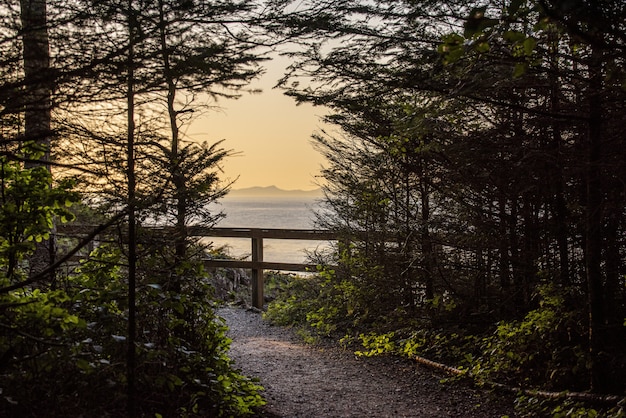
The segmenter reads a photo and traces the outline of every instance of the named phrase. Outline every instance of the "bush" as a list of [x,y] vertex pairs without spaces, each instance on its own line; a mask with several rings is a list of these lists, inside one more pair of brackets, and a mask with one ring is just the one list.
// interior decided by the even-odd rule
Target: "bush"
[[[95,251],[89,261],[82,264],[77,273],[60,281],[62,290],[21,292],[20,307],[14,309],[14,327],[19,330],[29,329],[29,336],[2,335],[1,340],[5,362],[2,370],[4,403],[0,407],[4,416],[75,416],[79,415],[116,416],[124,414],[126,401],[126,340],[127,330],[126,285],[121,253],[114,247],[102,246]],[[258,392],[263,388],[234,369],[228,354],[230,340],[225,336],[226,327],[222,319],[215,315],[211,287],[201,269],[190,264],[181,273],[183,288],[180,293],[165,290],[161,282],[169,278],[144,274],[138,287],[137,360],[136,378],[140,411],[142,415],[185,416],[230,416],[251,414],[255,408],[265,403]]]
[[587,339],[583,319],[576,314],[583,311],[575,308],[576,295],[569,290],[549,285],[545,285],[538,288],[539,307],[531,311],[520,321],[503,321],[499,323],[494,334],[482,340],[482,355],[471,362],[472,373],[480,377],[491,378],[501,381],[520,383],[536,386],[548,387],[555,390],[568,390],[585,389],[587,382],[587,352],[585,345]]

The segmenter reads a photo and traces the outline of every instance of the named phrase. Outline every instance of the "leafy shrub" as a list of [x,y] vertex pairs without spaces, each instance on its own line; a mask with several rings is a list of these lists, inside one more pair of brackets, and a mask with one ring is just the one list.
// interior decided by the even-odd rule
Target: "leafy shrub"
[[[95,415],[124,415],[126,399],[126,345],[127,325],[126,284],[122,253],[115,247],[100,246],[77,272],[61,281],[62,290],[22,292],[12,321],[17,333],[0,335],[0,341],[6,363],[2,369],[4,402],[0,409],[6,416],[42,415],[50,416]],[[164,290],[162,283],[167,277],[143,275],[138,291],[137,358],[136,378],[141,411],[144,415],[183,416],[199,415],[226,416],[251,414],[255,408],[264,404],[258,383],[247,378],[234,368],[228,354],[230,340],[225,336],[226,327],[222,319],[215,315],[212,298],[212,289],[200,268],[192,268],[191,263],[182,274],[183,289],[180,293]],[[27,328],[32,335],[20,337],[20,331]]]
[[[79,198],[77,193],[72,190],[74,184],[70,181],[63,181],[51,188],[52,180],[50,172],[43,166],[25,169],[17,161],[10,161],[6,156],[0,156],[0,278],[3,284],[12,284],[25,278],[28,265],[22,262],[26,257],[34,252],[37,243],[50,239],[50,233],[55,218],[65,223],[74,219],[74,215],[69,209]],[[26,153],[25,158],[40,158],[42,153]]]
[[612,407],[591,406],[571,400],[556,399],[542,399],[530,396],[518,396],[515,402],[515,407],[517,414],[520,418],[532,418],[540,416],[544,416],[554,418],[622,418],[626,417],[626,399],[621,402],[617,405]]
[[297,326],[307,324],[307,316],[317,305],[317,300],[320,290],[320,284],[318,278],[312,277],[293,276],[290,281],[277,292],[274,300],[268,304],[267,310],[264,314],[264,317],[279,325],[288,326]]
[[584,343],[586,339],[582,320],[575,314],[583,310],[573,308],[576,295],[568,294],[568,290],[545,284],[538,289],[539,307],[531,311],[520,321],[500,322],[494,334],[482,340],[482,355],[471,363],[472,373],[481,377],[497,379],[501,381],[522,382],[533,385],[552,385],[552,389],[572,389],[579,385],[583,388],[586,383],[587,369],[587,358]]
[[379,287],[385,283],[384,269],[369,262],[367,258],[360,256],[357,250],[350,248],[340,253],[339,270],[320,265],[316,274],[295,280],[269,305],[266,316],[271,320],[280,324],[299,325],[309,327],[316,335],[329,336],[339,331],[354,330],[358,336],[358,329],[385,319],[387,315],[398,309],[391,301],[395,296]]

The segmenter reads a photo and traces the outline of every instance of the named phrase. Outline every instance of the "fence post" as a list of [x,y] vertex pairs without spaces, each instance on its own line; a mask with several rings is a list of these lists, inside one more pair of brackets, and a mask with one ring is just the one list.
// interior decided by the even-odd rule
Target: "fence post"
[[[253,265],[251,278],[252,280],[252,302],[254,308],[263,309],[264,301],[264,284],[263,269]],[[260,236],[254,236],[255,234],[252,235],[252,263],[263,263],[263,238]]]

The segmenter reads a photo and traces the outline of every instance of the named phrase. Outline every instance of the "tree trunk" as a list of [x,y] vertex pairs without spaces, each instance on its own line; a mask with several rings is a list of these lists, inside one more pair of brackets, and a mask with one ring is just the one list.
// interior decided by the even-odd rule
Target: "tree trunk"
[[[29,144],[29,148],[38,152],[43,152],[43,156],[37,156],[40,162],[27,161],[24,168],[32,168],[44,166],[49,170],[51,130],[51,99],[53,83],[49,73],[50,65],[50,56],[47,26],[47,12],[45,0],[20,0],[20,6],[22,30],[23,58],[25,85],[22,106],[24,113],[24,143]],[[29,257],[31,277],[44,270],[54,263],[55,253],[55,235],[53,230],[50,239],[37,244],[34,254]],[[54,271],[46,278],[51,283],[54,277]]]
[[35,144],[39,150],[45,151],[41,163],[26,162],[27,167],[45,165],[49,167],[51,126],[51,97],[53,85],[49,72],[50,64],[49,42],[47,29],[46,0],[20,0],[23,48],[23,58],[25,82],[25,91],[23,97],[23,107],[25,114],[24,140]]
[[430,300],[434,299],[434,285],[433,281],[434,271],[434,260],[433,247],[430,232],[430,206],[428,185],[423,183],[427,180],[422,177],[421,182],[421,201],[422,205],[421,218],[421,240],[422,252],[424,259],[424,263],[423,267],[425,274],[425,294],[426,300]]
[[[551,125],[552,135],[550,149],[552,153],[551,157],[553,168],[550,178],[553,185],[553,206],[554,226],[559,256],[559,282],[563,285],[569,285],[571,282],[569,275],[569,264],[567,218],[568,215],[564,191],[563,169],[561,124],[558,118],[554,117]],[[559,81],[557,76],[558,70],[558,37],[554,42],[551,58],[550,95],[550,111],[556,116],[560,110],[560,96]]]
[[[161,48],[161,53],[164,69],[164,75],[167,86],[167,107],[169,119],[171,137],[170,162],[171,172],[174,189],[174,198],[176,202],[176,220],[174,241],[175,255],[174,267],[180,266],[186,257],[187,241],[186,218],[187,220],[187,195],[185,179],[180,166],[181,162],[180,158],[179,149],[180,138],[178,124],[178,113],[175,108],[176,92],[176,88],[171,69],[170,56],[168,47],[166,30],[167,24],[165,17],[163,0],[159,0],[159,24]],[[172,283],[173,290],[180,291],[180,283]]]
[[601,171],[602,137],[602,77],[601,52],[594,47],[589,68],[590,75],[589,114],[587,158],[587,192],[585,234],[586,238],[585,249],[585,262],[588,299],[589,327],[589,350],[591,365],[591,388],[595,391],[602,391],[607,384],[599,355],[603,348],[603,341],[604,311],[603,305],[604,297],[603,280],[601,267],[603,239],[602,235],[603,203]]
[[135,144],[135,85],[134,72],[135,58],[134,54],[136,30],[136,24],[133,6],[133,0],[128,0],[127,8],[128,18],[129,44],[127,62],[127,163],[128,201],[128,335],[127,358],[127,412],[129,417],[136,417],[136,391],[135,384],[136,352],[135,348],[136,342],[136,264],[137,258],[136,253],[137,247],[136,224],[136,185],[134,148]]
[[511,281],[509,249],[507,237],[507,218],[506,207],[507,199],[501,191],[498,199],[499,221],[499,227],[498,227],[500,236],[499,239],[499,277],[501,290],[506,291],[510,288]]
[[619,215],[615,209],[612,210],[615,212],[610,215],[606,225],[606,231],[605,235],[606,239],[605,262],[606,270],[606,279],[604,291],[605,300],[604,305],[605,318],[607,325],[615,329],[620,329],[624,319],[620,307],[620,302],[622,295],[622,290],[620,284],[620,249],[618,236],[620,229]]

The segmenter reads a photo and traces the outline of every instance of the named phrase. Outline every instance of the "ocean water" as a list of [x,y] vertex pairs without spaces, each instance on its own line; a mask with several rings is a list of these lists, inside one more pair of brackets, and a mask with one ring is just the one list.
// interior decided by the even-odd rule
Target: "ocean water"
[[[225,212],[226,217],[215,226],[220,227],[243,228],[275,228],[298,229],[312,229],[314,225],[314,210],[319,209],[315,198],[307,197],[249,197],[243,196],[231,197],[227,196],[214,206],[214,210]],[[307,251],[318,251],[329,247],[329,243],[325,241],[289,240],[264,239],[264,261],[302,263],[307,261]],[[214,247],[224,247],[229,255],[238,258],[251,259],[251,240],[242,238],[209,237]]]

